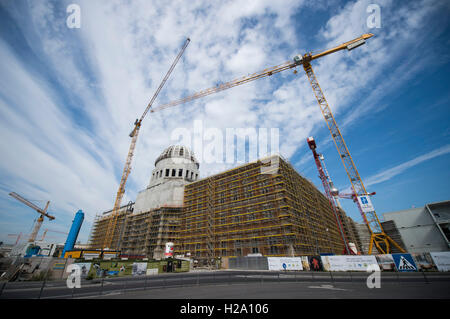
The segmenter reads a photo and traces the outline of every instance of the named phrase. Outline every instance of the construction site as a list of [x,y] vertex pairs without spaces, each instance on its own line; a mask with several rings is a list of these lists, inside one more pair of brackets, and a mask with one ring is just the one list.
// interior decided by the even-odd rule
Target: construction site
[[[114,259],[113,264],[107,266],[111,274],[118,274],[118,262],[129,259],[155,263],[150,270],[145,264],[142,273],[152,273],[156,269],[165,272],[175,270],[173,258],[178,258],[177,267],[186,271],[193,267],[207,267],[211,269],[227,267],[228,260],[247,257],[288,258],[331,256],[354,256],[369,255],[377,263],[373,255],[407,254],[407,250],[394,221],[380,222],[370,199],[375,193],[368,193],[365,187],[311,66],[312,61],[342,50],[350,51],[364,44],[373,34],[364,35],[321,53],[297,55],[291,60],[277,66],[203,90],[181,99],[153,108],[153,103],[190,42],[188,38],[140,118],[135,121],[133,131],[129,134],[131,142],[113,208],[97,215],[93,223],[88,244],[84,248],[74,247],[84,217],[81,210],[76,215],[64,248],[60,253],[53,252],[46,255],[60,258],[86,260]],[[293,68],[296,74],[298,66],[304,69],[350,182],[351,194],[342,194],[334,186],[330,175],[326,168],[323,154],[319,153],[314,138],[310,136],[306,141],[312,153],[324,191],[320,191],[312,182],[297,172],[291,163],[280,154],[273,154],[210,176],[200,178],[201,167],[192,150],[183,145],[168,146],[155,161],[147,187],[139,192],[135,200],[123,205],[122,200],[124,195],[139,132],[143,121],[148,113],[157,112]],[[49,201],[43,210],[15,193],[10,194],[39,213],[39,219],[26,246],[14,250],[15,256],[25,257],[42,256],[42,249],[34,242],[44,217],[55,219],[47,211]],[[347,215],[339,201],[343,198],[352,200],[360,213],[364,224],[357,223]],[[157,264],[162,260],[168,260],[167,264]]]
[[[128,253],[140,253],[153,258],[161,258],[165,241],[173,243],[175,253],[195,257],[197,263],[210,265],[218,258],[229,256],[245,256],[249,254],[263,254],[267,256],[295,256],[301,254],[339,253],[355,255],[362,246],[353,223],[338,204],[336,191],[330,192],[331,178],[325,174],[314,147],[310,144],[325,191],[325,196],[309,182],[298,174],[288,161],[278,155],[276,169],[272,172],[260,172],[267,169],[261,162],[247,164],[197,181],[199,165],[189,149],[182,146],[171,146],[162,153],[156,161],[149,186],[139,193],[136,203],[121,207],[121,200],[124,193],[138,134],[143,120],[148,112],[155,112],[184,103],[298,66],[303,66],[337,147],[353,188],[353,193],[348,195],[357,203],[370,234],[368,253],[377,250],[381,253],[388,253],[391,245],[403,251],[383,230],[374,210],[363,210],[360,201],[367,202],[368,196],[329,107],[312,70],[311,61],[341,50],[352,50],[362,45],[373,35],[365,34],[360,37],[318,54],[296,55],[292,61],[196,93],[185,98],[152,108],[153,102],[191,40],[186,40],[182,48],[141,117],[130,134],[132,139],[114,207],[111,212],[107,212],[97,218],[92,230],[90,244],[91,248],[123,250]],[[175,159],[183,159],[181,168]],[[166,195],[165,200],[158,200]]]
[[174,251],[184,254],[189,254],[195,258],[204,261],[218,257],[232,257],[259,254],[266,256],[299,256],[324,252],[338,254],[342,253],[344,248],[336,222],[326,197],[307,180],[298,174],[286,160],[277,156],[271,159],[280,165],[271,166],[271,161],[250,163],[187,185],[185,191],[184,207],[177,244]]

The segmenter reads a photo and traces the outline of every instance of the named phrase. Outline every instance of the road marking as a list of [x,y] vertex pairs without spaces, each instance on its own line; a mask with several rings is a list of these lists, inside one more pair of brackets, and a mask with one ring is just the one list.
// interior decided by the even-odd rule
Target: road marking
[[308,288],[317,288],[321,289],[338,290],[345,291],[349,289],[345,289],[337,288],[332,285],[322,285],[320,286],[308,286]]

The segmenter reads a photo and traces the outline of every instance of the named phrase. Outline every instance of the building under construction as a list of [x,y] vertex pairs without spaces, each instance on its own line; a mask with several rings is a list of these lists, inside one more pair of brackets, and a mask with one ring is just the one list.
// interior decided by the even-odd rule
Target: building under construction
[[175,243],[175,251],[181,254],[187,254],[203,263],[218,257],[246,256],[250,254],[261,254],[265,256],[290,256],[313,255],[324,253],[342,254],[344,247],[333,211],[327,198],[309,181],[296,172],[288,161],[278,156],[273,156],[270,161],[259,160],[189,184],[185,186],[184,204],[178,239]]
[[[204,265],[219,257],[246,256],[250,254],[261,254],[265,256],[290,256],[313,255],[325,253],[343,254],[344,246],[335,216],[328,200],[310,181],[298,174],[288,161],[278,156],[252,162],[197,181],[199,164],[187,148],[172,146],[162,153],[155,163],[155,168],[148,188],[138,194],[137,202],[121,207],[113,235],[111,249],[117,249],[128,255],[145,255],[150,258],[161,259],[164,255],[164,246],[166,242],[174,242],[174,254],[189,256]],[[92,230],[90,242],[91,248],[104,248],[102,244],[111,218],[111,210],[97,217]],[[349,239],[358,242],[353,234],[351,222],[342,210],[340,218],[345,220],[344,230]],[[164,192],[166,200],[161,202],[159,192]],[[174,159],[185,159],[181,162]]]
[[199,173],[199,163],[188,148],[181,146],[170,146],[156,159],[155,164],[148,187],[139,193],[135,201],[119,208],[117,219],[112,231],[112,239],[110,247],[105,247],[104,243],[108,227],[111,227],[112,209],[96,217],[90,236],[90,248],[95,249],[107,248],[115,250],[120,250],[122,254],[133,255],[145,255],[150,258],[159,259],[163,258],[165,242],[177,242],[177,231],[182,213],[184,190],[185,185],[198,179]]

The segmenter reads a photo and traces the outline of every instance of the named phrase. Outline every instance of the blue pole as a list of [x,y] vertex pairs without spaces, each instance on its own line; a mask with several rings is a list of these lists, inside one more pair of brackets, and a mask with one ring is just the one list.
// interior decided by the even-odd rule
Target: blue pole
[[80,209],[75,215],[74,219],[65,244],[61,257],[62,258],[64,258],[65,253],[68,251],[74,250],[73,249],[84,219],[84,213]]

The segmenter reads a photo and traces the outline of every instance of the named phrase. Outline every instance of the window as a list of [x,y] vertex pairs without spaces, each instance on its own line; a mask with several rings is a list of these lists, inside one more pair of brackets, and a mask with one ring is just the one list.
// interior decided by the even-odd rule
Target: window
[[166,169],[166,171],[165,176],[168,177],[170,173],[170,169]]
[[193,172],[191,172],[191,174],[190,178],[193,179]]
[[179,155],[182,156],[183,156],[184,150],[183,148],[180,148]]
[[186,170],[186,174],[185,177],[188,178],[189,174],[189,170]]
[[198,176],[198,174],[195,175],[195,180],[197,180]]
[[172,177],[175,177],[176,175],[176,169],[172,169]]
[[252,249],[252,253],[259,253],[259,251],[258,247],[253,247]]
[[182,171],[184,170],[180,169],[179,168],[179,172],[178,176],[181,177],[182,177]]

